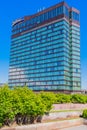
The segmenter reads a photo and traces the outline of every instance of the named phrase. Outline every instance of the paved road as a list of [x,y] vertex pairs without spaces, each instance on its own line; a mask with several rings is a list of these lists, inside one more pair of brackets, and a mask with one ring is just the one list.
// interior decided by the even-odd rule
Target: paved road
[[62,129],[65,130],[87,130],[87,125],[83,125],[79,126],[73,127]]

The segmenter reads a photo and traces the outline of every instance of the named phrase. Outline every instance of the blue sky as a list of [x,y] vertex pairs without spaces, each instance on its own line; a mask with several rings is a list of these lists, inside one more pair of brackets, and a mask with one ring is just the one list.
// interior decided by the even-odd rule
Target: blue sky
[[[2,0],[4,1],[0,1],[0,82],[7,82],[8,80],[8,73],[9,63],[10,47],[11,39],[10,41],[11,33],[11,25],[12,21],[18,18],[23,17],[23,16],[32,14],[37,12],[37,10],[44,7],[46,8],[56,4],[62,0],[13,0],[15,1],[9,0]],[[82,88],[87,89],[87,3],[86,5],[87,1],[86,0],[82,1],[84,0],[66,0],[67,3],[71,6],[73,6],[80,10],[81,14],[80,13],[81,30],[81,59],[82,83]]]

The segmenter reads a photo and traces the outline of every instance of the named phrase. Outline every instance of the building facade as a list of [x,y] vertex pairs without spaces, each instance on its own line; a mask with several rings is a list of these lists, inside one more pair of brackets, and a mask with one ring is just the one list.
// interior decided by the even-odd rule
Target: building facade
[[81,82],[80,61],[80,22],[79,17],[80,13],[77,9],[73,8],[71,8],[64,2],[60,2],[62,3],[56,4],[56,5],[30,16],[26,16],[13,22],[12,29],[11,45],[10,56],[9,77],[9,83],[10,87],[27,85],[30,89],[37,90],[80,90],[81,88]]

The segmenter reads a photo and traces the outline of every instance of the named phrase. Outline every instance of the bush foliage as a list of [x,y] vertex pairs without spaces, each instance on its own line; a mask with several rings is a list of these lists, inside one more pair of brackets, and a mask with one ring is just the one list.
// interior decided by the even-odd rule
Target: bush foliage
[[56,103],[60,104],[63,103],[70,103],[71,101],[71,95],[64,94],[60,93],[62,94],[58,94],[54,95],[56,96]]
[[[16,87],[12,90],[7,86],[5,85],[4,87],[0,87],[0,126],[5,125],[10,125],[15,122],[18,124],[30,124],[36,122],[41,122],[41,119],[44,114],[49,112],[52,108],[52,105],[56,103],[58,104],[63,103],[87,103],[87,95],[77,94],[71,94],[73,95],[67,94],[55,94],[51,92],[41,92],[38,94],[35,93],[27,87]],[[83,115],[83,117],[85,117],[87,113],[84,110]]]
[[36,122],[34,121],[38,121],[40,122],[41,120],[41,116],[45,114],[47,112],[49,112],[52,107],[53,101],[52,97],[51,99],[51,94],[47,93],[45,96],[45,93],[36,94],[32,91],[30,90],[26,87],[20,87],[16,88],[15,86],[14,90],[9,89],[9,87],[7,86],[0,88],[0,126],[5,125],[10,125],[14,122],[16,122],[18,124],[30,124]]
[[86,108],[83,112],[82,116],[84,116],[82,117],[87,119],[87,110]]

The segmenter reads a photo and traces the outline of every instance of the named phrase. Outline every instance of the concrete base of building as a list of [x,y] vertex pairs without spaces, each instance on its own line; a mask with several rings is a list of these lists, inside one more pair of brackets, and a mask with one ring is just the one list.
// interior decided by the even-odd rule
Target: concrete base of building
[[59,93],[72,94],[78,94],[76,93],[81,94],[87,94],[87,90],[36,90],[33,92],[38,93],[42,91],[46,92],[50,92]]

